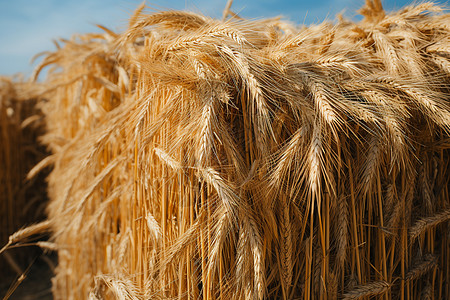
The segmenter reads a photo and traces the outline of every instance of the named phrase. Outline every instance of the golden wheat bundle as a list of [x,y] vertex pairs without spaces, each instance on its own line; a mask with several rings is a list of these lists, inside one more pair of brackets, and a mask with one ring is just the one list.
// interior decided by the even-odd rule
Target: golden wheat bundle
[[48,133],[43,138],[53,151],[54,168],[49,177],[49,220],[60,257],[53,288],[56,299],[110,298],[129,299],[169,298],[194,299],[363,299],[374,298],[422,299],[425,295],[441,299],[448,297],[450,243],[448,234],[450,201],[448,196],[450,108],[449,15],[431,3],[408,7],[399,12],[386,15],[379,1],[368,1],[362,11],[365,19],[358,24],[345,20],[298,29],[277,19],[254,21],[242,20],[232,13],[232,18],[220,22],[194,13],[169,11],[147,14],[139,7],[125,32],[120,34],[105,29],[105,35],[89,35],[65,42],[63,47],[48,55],[42,65],[55,65],[46,82],[49,90],[41,107],[46,115]]
[[[32,85],[18,82],[14,83],[10,78],[0,77],[0,203],[0,239],[1,249],[9,240],[9,236],[24,226],[43,219],[47,199],[43,175],[26,181],[26,176],[29,170],[44,157],[44,148],[38,144],[37,139],[42,133],[42,129],[38,122],[42,119],[38,112],[35,99],[26,99],[31,95]],[[0,250],[0,275],[2,279],[1,286],[11,283],[17,275],[21,275],[36,255],[36,249],[28,248],[22,249]]]

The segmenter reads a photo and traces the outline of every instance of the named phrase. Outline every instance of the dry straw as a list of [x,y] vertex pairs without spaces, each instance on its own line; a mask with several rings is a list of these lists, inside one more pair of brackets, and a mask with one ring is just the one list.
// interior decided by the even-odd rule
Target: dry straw
[[112,298],[129,299],[264,299],[369,299],[420,299],[425,294],[440,300],[449,297],[449,197],[448,193],[450,112],[449,33],[448,15],[432,3],[423,3],[386,15],[379,1],[367,1],[361,12],[365,18],[357,24],[341,18],[338,22],[297,28],[277,19],[250,21],[241,19],[227,8],[223,22],[192,13],[168,11],[147,14],[139,7],[125,32],[82,35],[61,43],[56,51],[47,55],[37,72],[50,65],[42,109],[46,115],[47,132],[43,139],[53,152],[54,169],[48,179],[50,202],[48,209],[54,241],[60,250],[53,290],[56,299]]

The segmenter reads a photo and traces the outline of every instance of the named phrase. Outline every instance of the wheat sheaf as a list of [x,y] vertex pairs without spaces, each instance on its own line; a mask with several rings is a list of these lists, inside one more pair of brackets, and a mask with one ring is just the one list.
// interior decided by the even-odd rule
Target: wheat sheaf
[[53,169],[49,177],[48,219],[54,244],[61,249],[53,287],[55,299],[169,299],[423,299],[424,295],[438,299],[450,297],[449,175],[450,121],[450,17],[443,8],[428,2],[406,7],[398,12],[386,13],[378,0],[367,0],[361,12],[365,19],[357,23],[340,17],[338,21],[300,28],[278,19],[246,20],[231,11],[230,1],[222,21],[189,12],[167,11],[147,13],[143,5],[136,10],[123,34],[104,28],[104,34],[81,35],[62,42],[57,51],[46,55],[35,76],[45,67],[51,67],[40,91],[48,131],[42,138],[52,152]]

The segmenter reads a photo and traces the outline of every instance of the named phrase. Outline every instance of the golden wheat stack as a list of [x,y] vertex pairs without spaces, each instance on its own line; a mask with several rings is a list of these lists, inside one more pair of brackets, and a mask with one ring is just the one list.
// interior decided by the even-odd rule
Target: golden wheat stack
[[444,299],[450,297],[450,248],[449,235],[450,203],[448,194],[450,131],[450,16],[432,3],[423,3],[386,15],[379,1],[368,1],[361,11],[365,18],[359,24],[346,20],[299,28],[277,19],[246,21],[227,10],[223,22],[188,12],[167,11],[148,14],[141,5],[122,34],[104,28],[104,34],[77,36],[46,56],[37,73],[45,66],[53,66],[45,82],[47,91],[41,105],[46,116],[47,132],[43,139],[54,154],[46,160],[54,165],[49,181],[48,221],[60,256],[53,287],[55,299],[354,299]]
[[40,115],[36,107],[37,102],[31,95],[35,91],[34,85],[21,82],[14,82],[9,78],[0,76],[0,204],[0,256],[0,287],[14,281],[14,277],[21,275],[38,253],[35,249],[29,247],[12,249],[1,248],[10,240],[9,236],[22,227],[28,224],[42,220],[45,214],[45,205],[47,200],[43,175],[36,177],[32,180],[26,180],[27,172],[44,157],[44,148],[38,144],[37,137],[43,133],[41,124],[42,115]]

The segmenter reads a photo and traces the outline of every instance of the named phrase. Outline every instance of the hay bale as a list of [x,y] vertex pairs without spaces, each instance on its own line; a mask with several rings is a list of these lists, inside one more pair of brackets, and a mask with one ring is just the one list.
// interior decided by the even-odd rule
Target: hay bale
[[54,152],[55,164],[49,179],[49,219],[60,255],[53,290],[56,299],[109,298],[115,297],[136,299],[186,297],[209,299],[274,298],[335,298],[356,299],[368,296],[417,299],[425,293],[441,298],[449,297],[449,200],[448,196],[450,108],[449,31],[447,14],[438,14],[440,8],[426,3],[386,15],[378,1],[370,1],[362,11],[366,18],[358,23],[342,20],[299,29],[278,20],[251,21],[234,19],[223,22],[192,13],[173,11],[145,14],[140,6],[122,35],[106,30],[104,35],[90,35],[68,42],[44,61],[43,65],[55,65],[46,82],[52,89],[43,105],[48,131],[44,139]]
[[[36,106],[36,99],[27,98],[31,89],[30,85],[23,83],[14,83],[8,78],[0,76],[0,211],[0,248],[7,244],[10,235],[25,226],[44,219],[46,202],[46,186],[43,175],[26,181],[27,172],[45,156],[44,148],[37,141],[38,136],[43,135],[42,128],[38,125],[43,115],[39,116]],[[0,252],[0,278],[2,278],[2,289],[4,284],[10,284],[16,276],[21,275],[38,253],[37,249],[32,247],[24,247]]]

